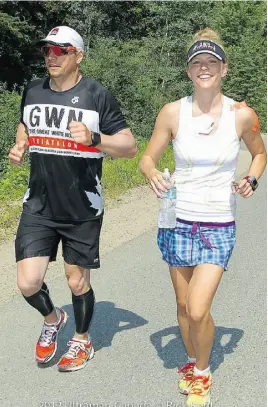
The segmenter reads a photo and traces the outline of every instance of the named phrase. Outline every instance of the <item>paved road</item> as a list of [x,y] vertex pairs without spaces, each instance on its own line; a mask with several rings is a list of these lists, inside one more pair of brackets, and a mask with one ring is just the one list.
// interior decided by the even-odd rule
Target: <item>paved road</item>
[[[182,345],[176,322],[175,301],[167,270],[159,255],[155,240],[156,228],[103,256],[101,269],[93,275],[93,284],[97,299],[96,310],[91,331],[96,350],[95,357],[83,371],[64,374],[57,371],[55,364],[66,347],[66,343],[73,333],[74,325],[70,295],[63,277],[56,279],[50,287],[55,303],[64,308],[70,316],[68,325],[60,338],[60,345],[54,361],[44,368],[37,367],[33,359],[33,350],[41,329],[41,320],[38,314],[33,310],[18,296],[3,305],[0,312],[1,324],[1,335],[0,406],[27,407],[93,407],[183,407],[185,398],[176,391],[176,367],[184,362],[186,355]],[[251,200],[240,199],[237,218],[238,230],[237,245],[232,258],[229,271],[225,273],[214,303],[213,312],[216,323],[216,335],[211,362],[214,382],[212,406],[221,407],[253,407],[266,405],[266,247],[266,182],[263,176],[259,190]]]

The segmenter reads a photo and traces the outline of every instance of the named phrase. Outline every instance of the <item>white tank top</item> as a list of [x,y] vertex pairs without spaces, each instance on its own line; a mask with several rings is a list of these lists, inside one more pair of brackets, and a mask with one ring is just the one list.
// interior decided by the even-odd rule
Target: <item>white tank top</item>
[[192,118],[192,96],[181,99],[180,105],[179,126],[177,134],[173,141],[173,145],[176,168],[174,173],[177,190],[176,216],[185,220],[205,222],[228,222],[234,220],[236,207],[236,199],[231,190],[231,186],[235,174],[240,146],[240,141],[237,135],[235,123],[235,110],[229,109],[236,101],[223,96],[223,105],[221,118],[216,132],[211,135],[200,135],[196,126],[197,118]]

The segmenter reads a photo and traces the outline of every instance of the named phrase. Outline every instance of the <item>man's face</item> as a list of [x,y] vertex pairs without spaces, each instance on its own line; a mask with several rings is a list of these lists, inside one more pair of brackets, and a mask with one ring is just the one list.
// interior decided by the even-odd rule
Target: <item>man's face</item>
[[74,47],[61,47],[50,44],[46,44],[42,49],[45,56],[45,60],[46,66],[51,77],[56,78],[64,77],[76,71],[83,58],[83,52],[80,50],[78,50]]
[[187,72],[189,78],[193,81],[194,85],[204,89],[219,87],[222,79],[227,73],[228,68],[226,64],[222,63],[222,62],[212,55],[204,53],[196,56],[189,62]]

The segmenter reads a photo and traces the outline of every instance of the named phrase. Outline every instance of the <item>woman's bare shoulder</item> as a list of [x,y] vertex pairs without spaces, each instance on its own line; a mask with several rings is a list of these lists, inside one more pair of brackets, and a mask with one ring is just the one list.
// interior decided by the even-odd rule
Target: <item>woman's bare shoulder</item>
[[181,100],[175,100],[177,101],[170,102],[164,105],[162,109],[162,112],[170,116],[173,116],[178,114],[180,108]]
[[236,102],[232,107],[232,109],[236,110],[237,120],[241,123],[243,128],[247,130],[251,129],[252,127],[252,130],[257,130],[259,126],[259,122],[258,117],[254,109],[247,105],[248,104],[244,101],[242,102]]

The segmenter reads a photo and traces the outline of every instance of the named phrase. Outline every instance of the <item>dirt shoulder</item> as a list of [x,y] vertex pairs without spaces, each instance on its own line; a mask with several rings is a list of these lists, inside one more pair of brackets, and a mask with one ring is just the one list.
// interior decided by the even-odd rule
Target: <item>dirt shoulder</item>
[[[156,197],[148,186],[140,186],[117,198],[117,199],[107,201],[105,205],[105,214],[101,237],[101,256],[115,249],[125,243],[139,236],[157,226],[158,202]],[[18,290],[16,286],[16,267],[14,255],[14,238],[0,245],[0,289],[2,294],[0,301],[5,302],[9,300],[17,294]],[[63,275],[63,271],[61,253],[59,252],[57,261],[51,264],[47,273],[46,281],[51,281],[61,275]],[[245,174],[249,166],[251,158],[250,154],[246,151],[240,151],[237,173],[237,178]]]

